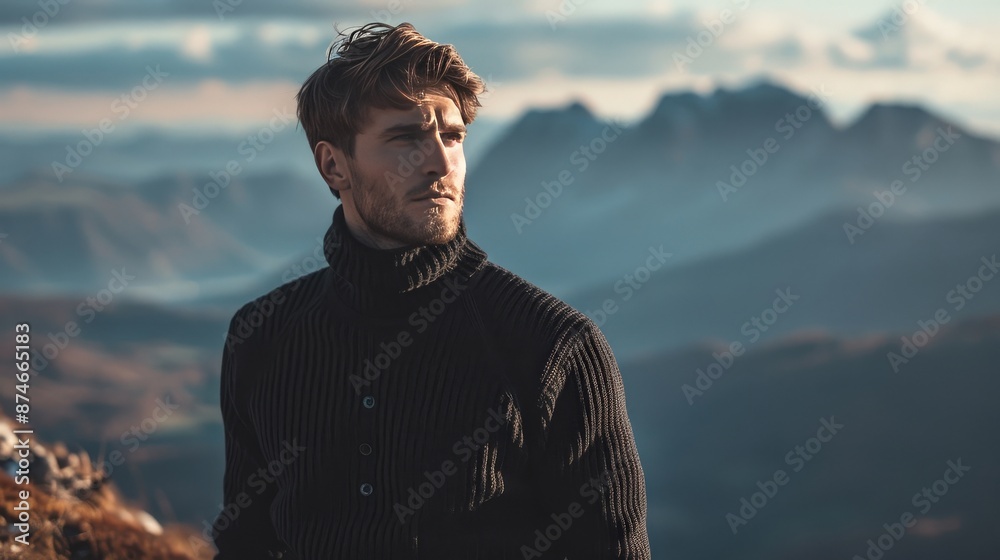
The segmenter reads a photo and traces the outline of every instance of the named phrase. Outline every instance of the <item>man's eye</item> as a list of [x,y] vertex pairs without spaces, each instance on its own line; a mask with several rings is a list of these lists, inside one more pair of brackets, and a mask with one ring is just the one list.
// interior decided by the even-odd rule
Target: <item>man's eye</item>
[[462,142],[464,138],[463,139],[463,134],[459,133],[447,133],[442,135],[445,140],[456,142]]
[[393,137],[393,140],[412,140],[416,138],[417,137],[413,134],[404,134]]

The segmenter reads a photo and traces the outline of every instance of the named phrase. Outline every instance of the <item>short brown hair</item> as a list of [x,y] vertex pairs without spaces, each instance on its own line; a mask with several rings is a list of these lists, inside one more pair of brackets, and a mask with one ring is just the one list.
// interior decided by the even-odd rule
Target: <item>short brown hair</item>
[[469,124],[475,119],[477,108],[481,106],[477,96],[485,91],[485,84],[463,61],[452,45],[436,43],[419,34],[409,22],[394,26],[378,22],[367,24],[347,34],[340,32],[337,39],[327,51],[327,61],[306,79],[296,96],[298,118],[304,129],[311,149],[320,141],[327,141],[350,156],[354,157],[355,137],[364,126],[369,108],[409,108],[420,101],[417,92],[424,89],[437,90],[453,99],[460,110],[464,123]]

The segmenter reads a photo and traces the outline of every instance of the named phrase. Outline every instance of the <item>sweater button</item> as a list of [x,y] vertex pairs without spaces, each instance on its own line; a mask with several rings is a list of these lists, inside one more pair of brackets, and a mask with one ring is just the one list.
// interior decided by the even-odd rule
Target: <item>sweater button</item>
[[373,396],[368,396],[364,397],[363,402],[364,407],[369,409],[373,408],[375,404],[375,400]]
[[367,483],[363,483],[360,487],[360,491],[362,495],[367,496],[371,495],[373,491],[373,487],[371,484]]
[[366,443],[364,443],[360,445],[359,449],[361,454],[366,456],[371,454],[372,452],[372,446]]

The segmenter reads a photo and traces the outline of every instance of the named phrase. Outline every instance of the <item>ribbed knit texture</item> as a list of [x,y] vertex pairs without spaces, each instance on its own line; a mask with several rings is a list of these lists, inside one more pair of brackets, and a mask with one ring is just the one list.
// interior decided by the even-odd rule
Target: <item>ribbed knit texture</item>
[[216,521],[218,560],[268,558],[268,550],[283,550],[285,559],[650,559],[646,522],[645,481],[627,414],[620,371],[603,334],[585,315],[487,259],[487,255],[467,237],[464,220],[456,237],[447,244],[388,250],[371,249],[350,235],[340,206],[325,237],[324,250],[329,266],[283,285],[240,308],[231,321],[221,367],[221,404],[226,436],[225,508]]

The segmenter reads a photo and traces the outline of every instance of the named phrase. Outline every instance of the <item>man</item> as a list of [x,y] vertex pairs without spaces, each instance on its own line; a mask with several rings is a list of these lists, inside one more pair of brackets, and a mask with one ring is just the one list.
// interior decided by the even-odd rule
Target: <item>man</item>
[[645,483],[626,409],[620,372],[605,337],[589,318],[494,263],[467,237],[462,213],[466,167],[462,144],[485,86],[449,45],[434,44],[407,25],[368,24],[343,37],[327,62],[307,79],[298,95],[298,114],[322,177],[340,202],[323,242],[328,267],[294,280],[241,307],[232,319],[222,361],[221,404],[227,438],[223,509],[214,524],[217,559],[282,557],[303,559],[490,558],[648,559]]

